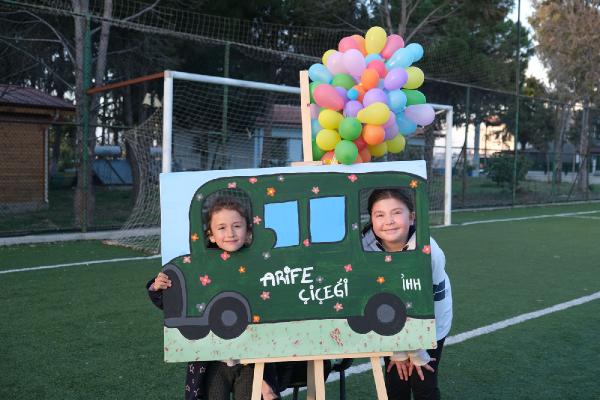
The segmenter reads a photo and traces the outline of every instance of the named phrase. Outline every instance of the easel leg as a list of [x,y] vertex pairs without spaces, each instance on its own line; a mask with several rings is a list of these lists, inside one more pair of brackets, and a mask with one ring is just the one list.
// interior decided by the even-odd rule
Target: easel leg
[[252,395],[251,400],[261,400],[261,392],[263,377],[264,367],[264,363],[256,363],[254,368],[254,372],[252,388]]
[[371,357],[370,359],[376,388],[378,400],[388,400],[383,373],[382,370],[379,357]]
[[312,360],[308,361],[307,372],[307,400],[325,400],[325,390],[324,373],[323,360]]

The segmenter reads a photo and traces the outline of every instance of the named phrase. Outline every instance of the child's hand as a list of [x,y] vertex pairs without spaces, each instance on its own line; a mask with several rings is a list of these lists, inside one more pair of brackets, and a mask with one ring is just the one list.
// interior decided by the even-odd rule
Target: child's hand
[[400,361],[395,361],[391,360],[388,365],[387,370],[388,373],[392,370],[394,366],[396,366],[398,373],[399,376],[401,380],[407,381],[410,375],[409,370],[409,369],[412,365],[409,359],[404,360]]
[[159,272],[153,283],[150,287],[150,290],[154,291],[163,290],[168,288],[171,287],[171,282],[167,275],[161,272]]
[[[431,372],[435,372],[434,368],[427,364],[421,365],[423,366],[416,365],[411,362],[408,369],[408,376],[412,375],[413,370],[416,370],[419,377],[422,382],[424,379],[424,375],[422,369],[422,368],[427,370]],[[431,357],[430,361],[435,361],[436,359]]]

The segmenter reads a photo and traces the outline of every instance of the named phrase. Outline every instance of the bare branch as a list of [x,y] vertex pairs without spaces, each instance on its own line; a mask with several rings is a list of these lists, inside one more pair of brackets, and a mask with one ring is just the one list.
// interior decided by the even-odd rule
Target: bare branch
[[71,49],[71,46],[67,39],[50,24],[42,18],[33,13],[29,11],[21,11],[37,20],[51,30],[58,39],[65,49],[66,52],[72,63],[76,63],[75,62]]
[[450,0],[446,0],[441,4],[430,12],[427,16],[425,16],[406,38],[405,41],[408,42],[417,31],[429,22],[429,19],[434,15],[441,9],[449,4]]

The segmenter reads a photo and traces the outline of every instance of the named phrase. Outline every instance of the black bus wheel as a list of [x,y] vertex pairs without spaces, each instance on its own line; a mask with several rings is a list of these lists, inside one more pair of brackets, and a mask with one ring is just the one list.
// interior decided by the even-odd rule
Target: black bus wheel
[[232,339],[242,334],[245,330],[249,322],[249,317],[245,306],[241,301],[231,297],[226,297],[221,299],[220,299],[211,307],[209,316],[210,328],[214,334],[223,339]]
[[171,287],[163,291],[163,309],[165,318],[174,318],[183,316],[184,308],[183,292],[182,283],[179,278],[177,273],[172,269],[167,268],[164,272],[171,281]]
[[361,334],[365,334],[371,331],[372,329],[366,317],[360,316],[347,317],[347,322],[351,329],[355,332]]
[[372,297],[368,302],[365,308],[365,316],[373,330],[377,333],[384,336],[389,336],[394,335],[401,331],[405,324],[406,320],[406,308],[403,302],[397,297],[391,294],[385,293],[379,293]]
[[201,339],[207,336],[211,329],[207,326],[183,326],[178,328],[180,332],[186,339],[191,340],[196,340]]

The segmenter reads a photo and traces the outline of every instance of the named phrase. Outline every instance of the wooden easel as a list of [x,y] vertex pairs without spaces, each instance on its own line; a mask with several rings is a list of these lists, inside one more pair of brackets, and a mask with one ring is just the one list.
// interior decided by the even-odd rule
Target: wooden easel
[[[391,356],[392,352],[344,354],[321,356],[289,357],[262,359],[253,359],[241,360],[242,363],[255,363],[252,394],[252,400],[261,400],[261,390],[265,362],[307,361],[307,400],[325,400],[325,386],[323,361],[327,359],[354,358],[370,358],[378,400],[388,400],[387,396],[383,374],[380,362],[381,357]],[[313,161],[311,127],[309,82],[308,71],[300,71],[301,111],[303,152],[303,162],[293,162],[291,166],[320,165],[321,161]]]

